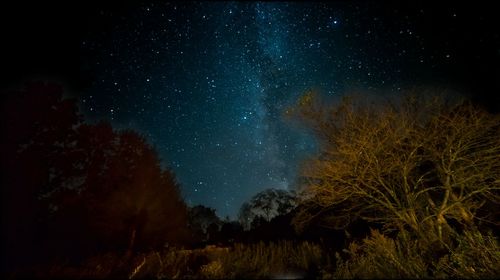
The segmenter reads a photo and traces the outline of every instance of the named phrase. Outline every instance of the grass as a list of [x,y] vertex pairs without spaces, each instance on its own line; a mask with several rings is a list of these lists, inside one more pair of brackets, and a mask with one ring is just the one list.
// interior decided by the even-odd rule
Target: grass
[[419,240],[406,238],[401,234],[394,239],[385,236],[377,231],[373,231],[371,235],[360,243],[352,242],[347,250],[348,258],[338,261],[335,271],[331,274],[331,278],[417,278],[457,278],[462,279],[481,278],[497,278],[500,274],[500,247],[496,238],[490,235],[485,235],[477,231],[467,231],[460,235],[456,235],[453,242],[444,246]]
[[208,246],[202,249],[187,250],[179,248],[166,249],[160,252],[139,253],[131,257],[113,253],[99,255],[88,259],[79,265],[71,265],[61,262],[48,268],[39,267],[34,269],[34,277],[39,278],[90,279],[120,278],[137,279],[145,278],[168,279],[181,279],[260,278],[280,278],[314,276],[315,269],[323,265],[326,259],[323,251],[319,245],[307,242],[278,241],[266,243],[245,244],[237,243],[230,247],[223,248],[214,246]]
[[166,248],[162,251],[156,251],[128,256],[112,253],[95,256],[78,265],[71,265],[61,262],[55,266],[34,268],[33,276],[39,278],[90,279],[120,278],[137,279],[149,278],[162,279],[186,279],[289,278],[322,278],[326,279],[367,278],[496,278],[500,273],[500,247],[497,238],[474,231],[455,236],[454,242],[443,251],[433,244],[410,238],[404,233],[392,238],[373,230],[370,236],[360,241],[353,242],[345,249],[343,255],[336,253],[333,257],[318,244],[307,242],[282,241],[250,244],[235,243],[230,247],[217,247],[212,245],[201,249],[188,250],[180,248]]
[[202,278],[206,279],[235,278],[270,278],[291,275],[304,276],[319,266],[323,259],[323,252],[319,246],[308,242],[297,243],[289,241],[280,241],[267,243],[261,242],[254,244],[242,244],[238,243],[229,248],[221,248],[210,246],[203,249],[171,251],[161,254],[154,252],[145,257],[146,262],[133,277],[147,277],[168,278],[172,279],[181,278]]

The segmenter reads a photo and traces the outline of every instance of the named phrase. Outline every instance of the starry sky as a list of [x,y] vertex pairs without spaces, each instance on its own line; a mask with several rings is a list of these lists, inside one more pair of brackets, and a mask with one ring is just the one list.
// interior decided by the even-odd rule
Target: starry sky
[[[108,120],[117,128],[131,128],[144,134],[157,150],[164,165],[172,168],[182,186],[182,194],[189,205],[202,204],[215,208],[219,216],[235,218],[242,203],[266,188],[294,189],[298,165],[307,157],[313,155],[317,148],[313,136],[282,114],[307,90],[314,89],[326,96],[334,97],[353,90],[396,93],[415,86],[428,86],[458,90],[497,111],[500,48],[497,16],[486,6],[477,7],[448,3],[437,6],[429,3],[401,5],[387,2],[176,2],[143,1],[112,6],[78,4],[74,7],[58,6],[61,13],[41,9],[54,17],[37,28],[24,22],[19,31],[26,31],[35,38],[29,39],[12,30],[9,35],[20,44],[35,41],[38,45],[37,52],[25,45],[20,49],[13,43],[11,52],[28,54],[6,60],[12,74],[2,77],[2,82],[28,77],[56,78],[63,81],[79,101],[83,112],[88,121]],[[41,16],[33,11],[23,14],[36,18]],[[67,27],[58,30],[65,20]]]

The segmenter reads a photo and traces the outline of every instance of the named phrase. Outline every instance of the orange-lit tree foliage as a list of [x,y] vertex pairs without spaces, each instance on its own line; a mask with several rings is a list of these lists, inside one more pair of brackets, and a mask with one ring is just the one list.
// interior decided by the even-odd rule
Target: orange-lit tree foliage
[[410,94],[396,102],[386,102],[369,104],[361,99],[344,98],[340,104],[333,106],[322,103],[314,92],[308,92],[300,99],[298,105],[289,112],[298,116],[312,127],[320,141],[321,153],[304,164],[302,174],[305,182],[301,194],[301,211],[293,221],[299,229],[314,220],[335,228],[343,228],[351,221],[358,218],[382,224],[387,230],[409,230],[421,237],[442,241],[454,228],[451,224],[469,228],[474,227],[480,222],[498,223],[500,196],[500,116],[487,113],[482,109],[467,102],[445,97],[444,95]]

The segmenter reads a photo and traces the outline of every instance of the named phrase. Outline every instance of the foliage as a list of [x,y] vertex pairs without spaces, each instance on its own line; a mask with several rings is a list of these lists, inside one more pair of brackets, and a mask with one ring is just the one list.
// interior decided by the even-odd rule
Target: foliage
[[194,239],[202,241],[206,241],[210,238],[213,238],[214,232],[218,231],[222,226],[223,223],[220,219],[215,213],[215,209],[201,205],[197,205],[188,209],[188,225],[194,236],[193,237]]
[[166,241],[177,242],[185,235],[186,209],[179,192],[179,187],[172,172],[161,168],[159,159],[154,148],[147,143],[144,137],[131,130],[115,131],[108,123],[85,124],[79,114],[75,100],[64,98],[62,88],[58,86],[44,83],[31,83],[22,90],[7,92],[3,95],[1,126],[2,134],[7,136],[1,138],[2,206],[2,248],[8,248],[2,255],[2,272],[30,261],[41,262],[57,257],[82,257],[106,250],[132,250],[162,247]]
[[66,277],[71,278],[114,278],[112,277],[135,279],[150,278],[165,279],[210,279],[269,278],[273,277],[282,278],[290,276],[309,277],[315,276],[314,270],[322,265],[329,265],[329,258],[325,258],[325,254],[318,245],[305,242],[301,243],[295,243],[288,241],[280,241],[275,243],[237,244],[230,248],[220,248],[213,246],[208,246],[203,249],[188,250],[177,248],[171,248],[161,251],[137,254],[128,259],[122,255],[110,254],[97,256],[89,259],[80,265],[62,264],[50,267],[49,271],[38,270],[38,274],[54,278]]
[[269,221],[275,217],[287,214],[295,208],[296,204],[296,195],[294,191],[290,191],[270,188],[260,192],[255,195],[247,202],[243,203],[239,211],[238,220],[246,231],[252,228],[252,224],[257,225],[263,221]]
[[440,95],[411,94],[395,102],[370,103],[346,98],[337,106],[325,106],[312,91],[303,96],[292,113],[299,116],[312,127],[321,142],[321,154],[304,165],[302,176],[306,182],[300,196],[302,209],[293,222],[299,229],[311,222],[319,221],[334,228],[343,228],[357,218],[382,224],[386,230],[408,230],[431,243],[437,240],[447,244],[447,236],[456,229],[452,224],[457,224],[464,228],[472,228],[475,223],[481,222],[496,223],[499,215],[498,208],[490,208],[500,203],[500,116],[490,114],[477,106]]
[[216,260],[217,261],[213,261],[208,264],[201,267],[201,269],[200,274],[204,277],[202,278],[213,279],[219,279],[224,278],[224,271],[223,266],[221,262]]
[[66,147],[70,147],[77,137],[73,127],[81,122],[81,117],[77,112],[77,108],[74,100],[62,98],[63,94],[62,88],[54,84],[30,83],[22,90],[15,90],[2,92],[0,106],[0,129],[2,136],[0,140],[1,155],[0,160],[0,171],[2,246],[7,250],[2,250],[2,272],[20,263],[33,261],[39,258],[39,251],[35,250],[40,242],[40,235],[33,234],[41,230],[41,220],[46,217],[51,208],[39,199],[40,194],[50,189],[51,180],[57,180],[58,175],[51,171],[55,169],[65,171],[69,166],[64,159],[73,156]]
[[476,232],[467,232],[455,238],[459,241],[444,251],[419,239],[408,238],[408,232],[402,232],[393,238],[373,230],[369,236],[361,241],[352,242],[342,254],[337,253],[333,258],[316,243],[283,241],[267,243],[244,244],[238,243],[231,247],[208,246],[202,249],[188,250],[177,248],[169,248],[162,251],[153,251],[128,257],[114,253],[95,256],[76,266],[63,263],[51,266],[48,271],[38,268],[34,275],[55,278],[119,278],[140,279],[144,278],[171,279],[191,279],[276,278],[299,277],[338,278],[342,279],[353,278],[491,278],[498,276],[500,264],[500,247],[496,238]]
[[[48,199],[60,209],[54,213],[50,221],[57,230],[51,234],[57,239],[69,235],[75,238],[81,237],[83,242],[90,238],[97,241],[98,249],[130,249],[160,247],[167,241],[178,241],[185,234],[186,212],[184,203],[181,199],[178,186],[171,172],[160,168],[159,160],[154,150],[143,137],[132,131],[115,132],[106,122],[95,125],[81,125],[78,130],[80,137],[74,150],[81,156],[71,162],[74,166],[78,166],[74,176],[83,178],[81,184],[72,189],[53,189]],[[59,228],[63,223],[66,228]],[[73,178],[63,178],[68,181]]]
[[401,238],[394,240],[383,235],[376,231],[372,231],[372,235],[363,240],[360,244],[356,242],[351,243],[345,251],[348,255],[348,260],[342,261],[339,256],[336,270],[333,275],[336,278],[428,278],[427,271],[427,267],[416,242]]
[[360,243],[356,242],[351,243],[346,251],[348,255],[346,260],[338,259],[336,271],[329,276],[333,278],[459,278],[463,279],[478,278],[493,278],[498,276],[500,272],[500,247],[495,237],[484,235],[477,231],[472,232],[468,231],[456,237],[458,244],[451,246],[444,251],[421,240],[407,238],[407,233],[400,233],[394,240],[374,230],[371,235]]
[[458,245],[447,255],[439,260],[436,269],[436,277],[449,277],[467,279],[476,278],[480,279],[498,277],[500,274],[500,245],[497,238],[490,235],[485,235],[478,231],[467,231],[457,237]]
[[289,241],[281,241],[279,242],[266,244],[262,242],[255,244],[235,244],[233,250],[228,254],[223,254],[220,259],[225,271],[226,278],[267,278],[284,274],[288,272],[294,272],[304,274],[321,263],[323,255],[321,248],[317,245],[306,242],[296,243]]

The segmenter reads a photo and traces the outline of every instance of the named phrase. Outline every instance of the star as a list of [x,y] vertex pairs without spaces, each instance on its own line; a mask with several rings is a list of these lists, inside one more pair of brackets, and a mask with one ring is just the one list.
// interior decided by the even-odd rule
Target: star
[[[242,203],[266,187],[294,188],[301,160],[316,153],[317,142],[310,131],[285,117],[284,110],[294,105],[301,94],[312,88],[333,99],[354,88],[400,92],[409,84],[424,81],[443,80],[458,73],[456,46],[462,45],[463,37],[452,38],[460,26],[478,26],[474,21],[463,19],[462,11],[453,6],[448,8],[437,36],[429,18],[433,16],[428,7],[417,5],[396,12],[382,4],[376,8],[357,3],[214,2],[187,3],[180,5],[146,5],[122,12],[100,14],[95,26],[81,37],[81,59],[90,70],[91,86],[82,93],[81,103],[85,116],[93,120],[108,119],[115,127],[140,131],[157,151],[163,165],[172,167],[187,201],[216,208],[220,215],[235,218]],[[484,46],[486,32],[471,33],[467,40],[477,45],[470,56],[490,49]],[[475,65],[480,68],[492,61],[468,58],[469,52],[461,51],[462,61],[480,61]],[[472,67],[461,66],[466,74],[456,76],[465,81]]]

